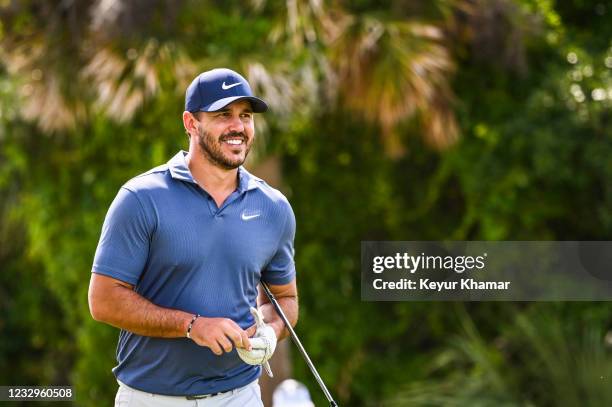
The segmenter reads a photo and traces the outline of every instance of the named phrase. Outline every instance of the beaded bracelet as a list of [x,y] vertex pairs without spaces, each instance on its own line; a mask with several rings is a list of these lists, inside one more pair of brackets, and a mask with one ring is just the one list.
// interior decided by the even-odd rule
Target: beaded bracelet
[[195,314],[192,318],[188,326],[188,328],[186,333],[186,337],[190,339],[191,339],[191,332],[193,325],[196,320],[196,319],[200,317],[200,314]]

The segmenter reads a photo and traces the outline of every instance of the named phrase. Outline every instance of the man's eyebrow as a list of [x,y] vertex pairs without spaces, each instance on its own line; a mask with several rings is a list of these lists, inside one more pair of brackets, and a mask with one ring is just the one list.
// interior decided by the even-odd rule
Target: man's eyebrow
[[[252,108],[246,108],[242,109],[241,113],[253,113],[253,112]],[[217,112],[230,112],[231,110],[230,108],[226,107],[223,108],[216,111]]]

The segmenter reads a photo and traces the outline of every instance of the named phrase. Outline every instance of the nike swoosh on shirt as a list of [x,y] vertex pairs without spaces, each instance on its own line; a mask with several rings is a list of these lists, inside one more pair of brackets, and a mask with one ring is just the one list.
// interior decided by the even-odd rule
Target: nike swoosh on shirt
[[227,90],[233,87],[237,86],[241,84],[240,82],[231,84],[230,85],[226,85],[224,81],[222,84],[222,88],[223,90]]
[[242,213],[241,218],[243,219],[241,220],[247,221],[258,217],[262,214],[259,213],[257,213],[250,215],[245,214],[247,213]]

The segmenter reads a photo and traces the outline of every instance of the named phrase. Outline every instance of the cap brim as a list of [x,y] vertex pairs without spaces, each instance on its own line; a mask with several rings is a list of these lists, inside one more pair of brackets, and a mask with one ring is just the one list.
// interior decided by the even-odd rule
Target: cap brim
[[267,111],[268,107],[266,103],[262,100],[256,97],[252,96],[233,96],[231,97],[223,98],[216,101],[209,105],[202,107],[199,111],[211,112],[218,111],[222,109],[231,103],[240,100],[248,100],[251,104],[254,113],[262,113]]

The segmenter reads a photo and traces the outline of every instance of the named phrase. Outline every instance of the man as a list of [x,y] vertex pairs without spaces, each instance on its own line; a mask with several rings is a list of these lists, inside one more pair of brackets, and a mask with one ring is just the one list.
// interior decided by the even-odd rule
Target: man
[[[298,307],[293,254],[295,217],[285,196],[242,168],[255,137],[254,114],[268,110],[265,102],[253,96],[248,82],[239,74],[228,69],[215,69],[198,75],[187,89],[183,125],[189,136],[189,152],[180,151],[168,162],[130,180],[120,189],[107,214],[95,256],[89,292],[89,306],[93,318],[121,329],[117,351],[118,364],[113,371],[119,383],[115,406],[262,406],[258,382],[262,367],[245,363],[241,358],[253,351],[250,360],[266,361],[277,341],[287,335],[282,321],[265,296],[257,291],[260,280],[267,283],[293,325],[297,322]],[[261,334],[251,311],[258,301],[261,314],[273,332],[273,345],[266,339],[265,359],[259,359],[251,345],[252,337]]]

